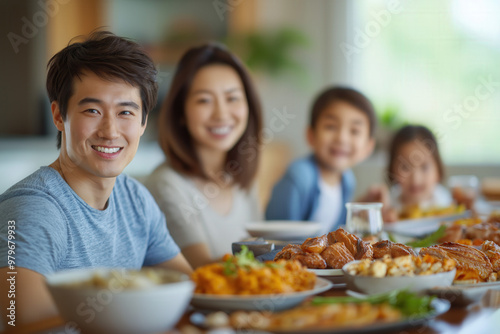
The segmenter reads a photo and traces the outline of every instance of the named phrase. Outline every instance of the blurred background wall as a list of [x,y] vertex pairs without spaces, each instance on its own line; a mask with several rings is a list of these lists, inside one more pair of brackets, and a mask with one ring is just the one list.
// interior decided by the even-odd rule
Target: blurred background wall
[[[431,128],[439,139],[448,174],[474,173],[481,177],[500,176],[500,137],[497,129],[500,124],[500,20],[500,4],[495,0],[391,1],[374,0],[360,1],[335,0],[84,0],[1,0],[0,5],[0,74],[0,99],[3,103],[0,113],[0,193],[42,165],[50,164],[58,155],[55,145],[56,132],[51,120],[50,107],[44,87],[47,60],[76,36],[84,35],[101,26],[119,35],[134,39],[145,46],[157,65],[160,88],[159,103],[166,94],[178,59],[188,47],[212,40],[224,43],[245,61],[252,73],[262,98],[266,121],[264,155],[260,176],[271,184],[289,161],[308,152],[304,136],[312,99],[328,85],[348,85],[361,90],[374,102],[379,117],[378,146],[371,158],[355,168],[360,192],[373,182],[382,182],[385,163],[385,146],[393,131],[405,123],[423,123]],[[152,114],[137,156],[124,172],[141,179],[164,159],[156,143],[156,108]],[[270,127],[274,119],[282,120],[283,127]]]

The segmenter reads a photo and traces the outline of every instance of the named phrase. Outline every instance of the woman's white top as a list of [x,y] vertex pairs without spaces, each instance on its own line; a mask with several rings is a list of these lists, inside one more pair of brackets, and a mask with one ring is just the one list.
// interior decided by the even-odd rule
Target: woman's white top
[[214,183],[207,186],[202,190],[198,189],[192,179],[173,170],[166,162],[155,169],[146,181],[145,184],[156,200],[160,208],[166,216],[168,230],[181,250],[188,246],[204,242],[210,249],[212,258],[219,258],[227,253],[231,253],[231,244],[248,236],[244,227],[245,223],[258,221],[262,219],[258,204],[255,188],[248,192],[236,186],[232,188],[233,194],[233,202],[230,210],[225,216],[217,212],[208,204],[210,196],[217,196],[218,186]]

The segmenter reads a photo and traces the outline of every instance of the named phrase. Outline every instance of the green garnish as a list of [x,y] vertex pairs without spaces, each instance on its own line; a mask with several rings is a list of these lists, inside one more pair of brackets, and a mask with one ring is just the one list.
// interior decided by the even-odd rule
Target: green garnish
[[441,225],[438,230],[437,230],[431,234],[424,238],[419,240],[408,242],[405,244],[412,247],[428,247],[438,243],[438,240],[444,236],[447,227],[445,225]]
[[250,269],[267,267],[274,268],[281,268],[282,265],[275,263],[263,263],[255,259],[253,252],[249,250],[246,245],[241,245],[241,251],[233,256],[228,258],[224,263],[224,274],[228,276],[233,276],[237,274],[238,268],[243,269],[248,271]]
[[386,303],[401,311],[404,316],[417,316],[427,314],[433,310],[431,303],[435,296],[420,296],[406,290],[394,290],[386,293],[368,296],[367,298],[359,298],[347,296],[348,297],[317,297],[313,298],[312,303],[314,305],[343,303],[362,303],[367,302],[371,304],[379,304]]
[[392,233],[388,232],[387,234],[388,238],[391,242],[397,242],[396,239]]

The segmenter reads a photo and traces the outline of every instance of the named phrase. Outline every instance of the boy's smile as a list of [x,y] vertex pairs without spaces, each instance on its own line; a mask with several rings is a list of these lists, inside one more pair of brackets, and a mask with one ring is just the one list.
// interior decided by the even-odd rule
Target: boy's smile
[[141,97],[138,88],[118,79],[111,81],[105,80],[91,72],[85,72],[73,80],[73,94],[68,102],[66,119],[62,120],[57,102],[52,105],[54,120],[58,129],[62,132],[61,152],[60,157],[61,163],[71,167],[72,174],[77,174],[104,178],[117,177],[131,161],[136,153],[140,138],[144,132],[145,128],[141,123],[142,119]]
[[327,106],[321,113],[314,128],[309,128],[308,133],[308,141],[321,168],[328,171],[341,172],[352,167],[367,157],[372,151],[374,144],[374,140],[370,137],[368,116],[354,106],[342,101],[336,101]]

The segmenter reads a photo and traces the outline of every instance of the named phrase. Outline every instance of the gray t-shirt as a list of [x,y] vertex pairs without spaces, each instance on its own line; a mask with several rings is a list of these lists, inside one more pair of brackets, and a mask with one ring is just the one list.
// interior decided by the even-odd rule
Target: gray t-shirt
[[7,267],[8,235],[8,225],[15,225],[15,266],[29,269],[44,275],[65,269],[94,267],[107,267],[136,269],[161,263],[174,257],[179,253],[179,249],[168,232],[164,216],[148,191],[135,180],[125,175],[118,176],[105,210],[98,210],[91,207],[78,196],[61,177],[59,173],[50,167],[41,167],[39,170],[13,186],[0,196],[0,254],[4,254],[0,261],[0,267]]

